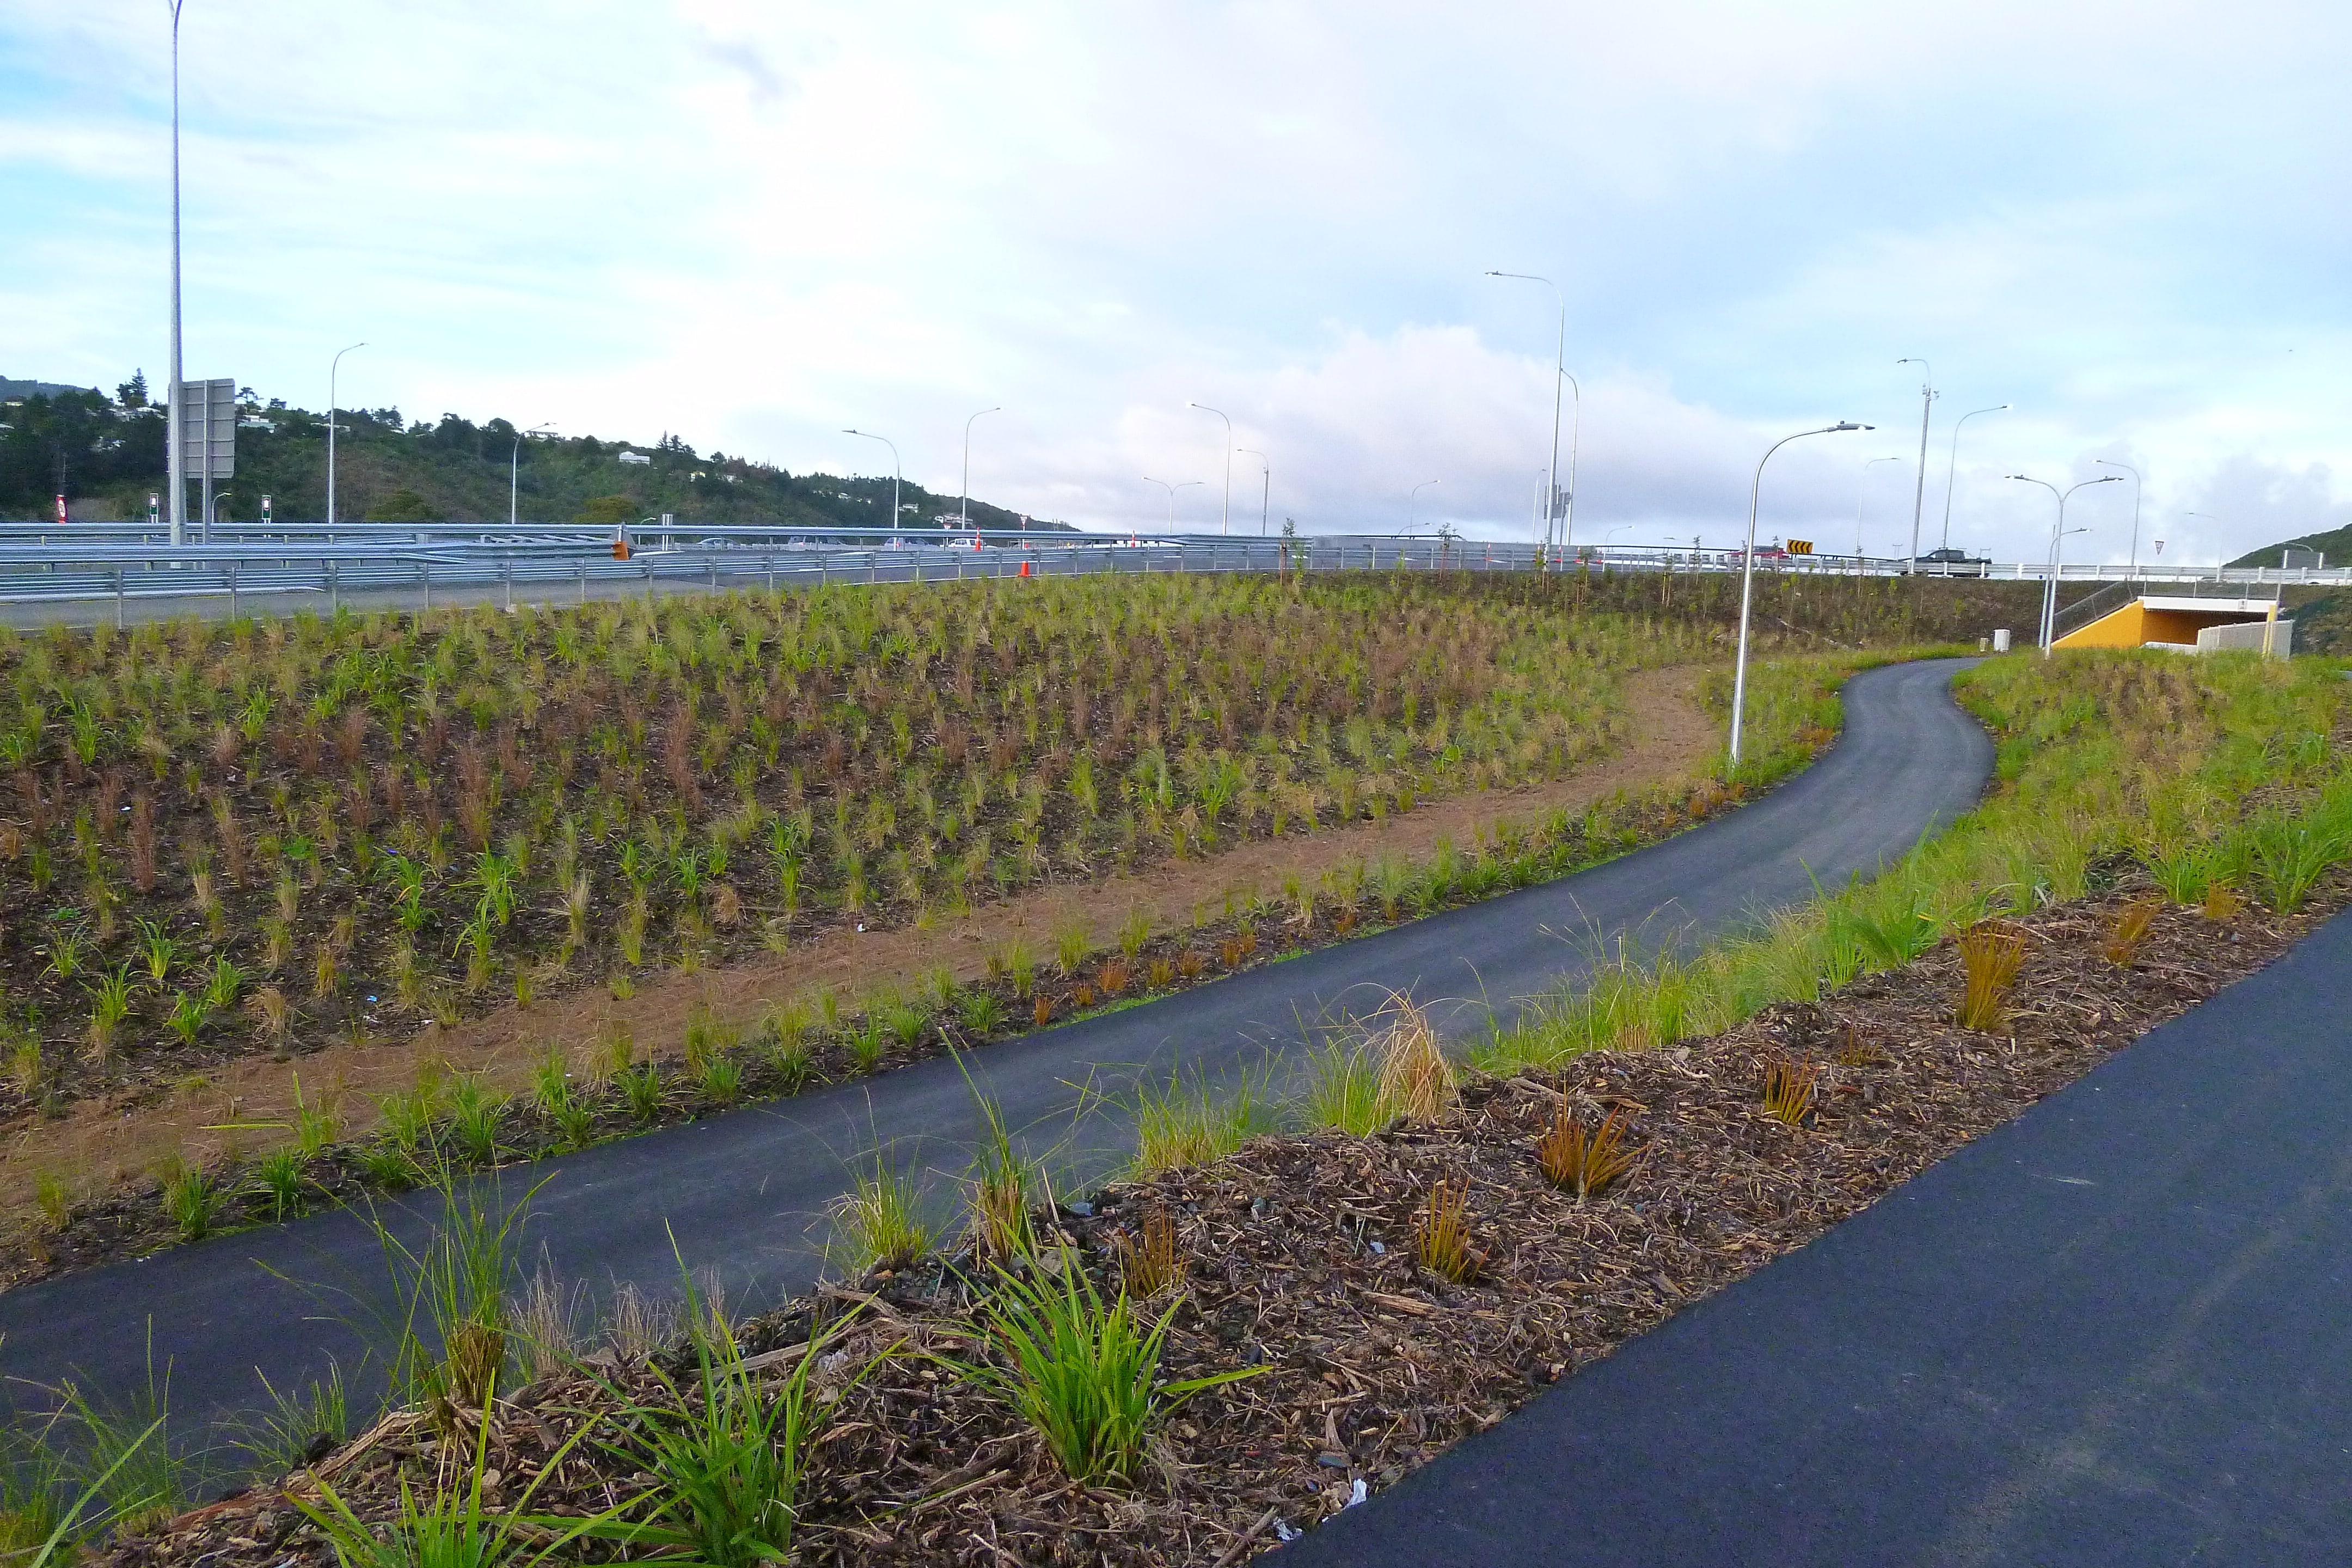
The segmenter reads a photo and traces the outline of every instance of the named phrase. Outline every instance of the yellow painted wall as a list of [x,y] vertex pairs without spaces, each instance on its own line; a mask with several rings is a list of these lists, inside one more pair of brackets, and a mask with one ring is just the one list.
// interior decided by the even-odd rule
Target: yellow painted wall
[[2212,626],[2243,623],[2263,618],[2236,611],[2208,612],[2150,608],[2137,600],[2056,639],[2056,647],[2130,647],[2153,643],[2195,644],[2198,631]]

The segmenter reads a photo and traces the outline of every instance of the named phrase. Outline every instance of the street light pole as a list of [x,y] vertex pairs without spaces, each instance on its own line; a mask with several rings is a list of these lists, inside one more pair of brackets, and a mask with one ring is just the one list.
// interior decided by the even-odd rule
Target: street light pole
[[[185,534],[183,332],[179,122],[179,27],[184,0],[172,0],[172,146],[171,331],[168,400],[167,463],[170,471],[169,505],[170,541],[175,547],[184,542]],[[205,458],[209,471],[209,449]]]
[[1843,420],[1829,426],[1796,433],[1775,443],[1759,459],[1752,486],[1743,563],[1741,606],[1730,729],[1728,759],[1730,770],[1736,772],[1740,759],[1741,727],[1744,716],[1744,691],[1751,608],[1754,549],[1761,478],[1769,457],[1790,442],[1815,435],[1872,429],[1875,426]]
[[1857,571],[1859,574],[1864,554],[1862,524],[1868,469],[1878,463],[1901,461],[1899,455],[1868,459],[1862,468],[1863,482],[1858,486],[1856,522],[1856,547]]
[[1560,494],[1558,484],[1558,455],[1561,406],[1559,377],[1564,375],[1565,310],[1564,297],[1555,283],[1544,277],[1489,269],[1485,275],[1494,278],[1537,281],[1551,289],[1559,305],[1559,324],[1556,352],[1555,404],[1545,508],[1547,545],[1550,542],[1550,521],[1559,510]]
[[2120,468],[2131,474],[2135,488],[2135,500],[2128,572],[2135,577],[2137,574],[2137,547],[2140,523],[2142,477],[2137,469],[2130,465],[2103,459],[2094,460],[2096,465]]
[[1917,472],[1915,484],[1915,513],[1911,542],[1910,559],[1906,563],[1906,574],[1916,574],[1924,503],[1925,466],[1931,409],[1937,394],[1932,386],[1932,366],[1924,359],[1906,358],[1896,361],[1898,364],[1916,363],[1923,366],[1923,407]]
[[331,528],[336,521],[336,442],[339,399],[337,385],[340,360],[344,354],[367,345],[363,341],[338,351],[331,362],[331,389],[328,427],[327,500],[327,523]]
[[1224,465],[1223,501],[1221,515],[1221,533],[1230,535],[1230,500],[1232,458],[1234,453],[1233,434],[1230,417],[1222,411],[1195,402],[1189,402],[1188,406],[1217,415],[1225,424],[1227,440]]
[[510,528],[517,525],[519,496],[519,453],[520,442],[530,435],[551,432],[551,426],[544,425],[516,432],[510,455],[510,491],[509,521]]
[[2075,491],[2093,485],[2119,481],[2117,476],[2106,476],[2077,484],[2062,492],[2052,483],[2021,474],[2006,475],[2010,479],[2036,484],[2051,491],[2057,501],[2056,518],[2053,525],[2039,640],[2046,659],[2053,652],[2060,549],[2061,542],[2065,533],[2064,513],[2067,501]]
[[960,497],[959,529],[969,529],[968,505],[969,496],[969,460],[971,426],[977,418],[984,415],[1003,411],[1000,406],[978,411],[968,417],[964,435],[961,486],[963,490]]
[[1261,536],[1265,537],[1267,532],[1270,510],[1270,458],[1262,451],[1245,448],[1236,448],[1240,453],[1259,457],[1262,467],[1262,499]]
[[1141,476],[1145,481],[1160,485],[1167,489],[1169,501],[1169,531],[1172,535],[1175,531],[1174,516],[1174,503],[1176,491],[1181,489],[1199,485],[1204,485],[1205,481],[1190,481],[1171,482],[1148,476]]
[[899,526],[900,488],[902,481],[902,472],[898,455],[894,443],[887,437],[854,429],[845,429],[843,433],[879,441],[890,450],[893,458],[894,474],[892,522],[892,539],[896,542]]
[[1433,479],[1413,486],[1409,493],[1409,519],[1408,536],[1417,534],[1417,498],[1420,489],[1441,484],[1441,479]]
[[1949,527],[1956,479],[1957,449],[1961,428],[1968,420],[1981,415],[2008,409],[2011,405],[2004,405],[1966,413],[1954,426],[1948,470],[1947,496],[1940,548],[1949,549]]

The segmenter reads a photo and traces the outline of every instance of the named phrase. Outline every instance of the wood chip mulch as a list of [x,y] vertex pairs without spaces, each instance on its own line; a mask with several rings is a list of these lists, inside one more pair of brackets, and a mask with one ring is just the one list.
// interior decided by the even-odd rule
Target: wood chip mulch
[[[1065,1243],[1115,1289],[1119,1244],[1157,1207],[1175,1219],[1186,1275],[1164,1364],[1172,1378],[1257,1365],[1270,1372],[1197,1396],[1166,1422],[1145,1469],[1128,1489],[1074,1485],[1003,1405],[922,1353],[973,1354],[970,1258],[823,1290],[746,1326],[746,1345],[782,1361],[821,1319],[841,1332],[817,1373],[839,1395],[812,1465],[799,1559],[823,1564],[1108,1564],[1228,1568],[1348,1505],[1360,1480],[1375,1490],[1698,1299],[1808,1241],[2199,1001],[2266,963],[2347,896],[2339,877],[2292,919],[2251,909],[2223,921],[2167,907],[2127,969],[2099,952],[2130,890],[2050,909],[2018,922],[2029,944],[2006,1034],[1969,1033],[1951,1022],[1962,966],[1951,944],[1812,1004],[1778,1005],[1725,1035],[1649,1053],[1593,1053],[1556,1074],[1468,1080],[1453,1116],[1358,1139],[1335,1133],[1264,1138],[1207,1168],[1116,1186],[1054,1217]],[[110,1552],[120,1567],[293,1568],[332,1559],[273,1486],[207,1508]],[[510,1500],[563,1435],[610,1405],[593,1379],[566,1377],[527,1387],[495,1413],[492,1463]],[[1547,1183],[1533,1152],[1565,1102],[1591,1127],[1617,1112],[1637,1162],[1616,1184],[1582,1204]],[[365,1518],[392,1512],[400,1476],[433,1463],[439,1447],[411,1416],[397,1415],[324,1463]],[[1466,1189],[1475,1272],[1462,1283],[1417,1264],[1414,1220],[1440,1182]],[[593,1512],[646,1481],[583,1444],[532,1503]],[[1763,1075],[1776,1059],[1817,1068],[1813,1110],[1793,1127],[1764,1110]],[[858,1384],[846,1377],[891,1344],[902,1346]],[[643,1367],[610,1366],[604,1376],[649,1388]]]

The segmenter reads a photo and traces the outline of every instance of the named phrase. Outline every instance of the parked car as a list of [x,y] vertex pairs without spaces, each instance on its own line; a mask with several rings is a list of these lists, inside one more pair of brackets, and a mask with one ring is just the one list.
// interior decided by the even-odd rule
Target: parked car
[[1952,576],[1983,576],[1990,563],[1990,557],[1971,557],[1962,548],[1944,547],[1927,552],[1916,558],[1917,564],[1929,570],[1930,574]]

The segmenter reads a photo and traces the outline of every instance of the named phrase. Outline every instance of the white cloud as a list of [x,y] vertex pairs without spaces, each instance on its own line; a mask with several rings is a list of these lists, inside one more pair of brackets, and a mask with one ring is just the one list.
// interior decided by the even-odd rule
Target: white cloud
[[[2236,549],[2343,520],[2352,342],[2339,282],[2347,133],[2335,78],[2352,25],[2337,9],[2261,0],[2220,14],[2189,0],[1773,7],[1355,4],[861,5],[829,0],[320,8],[259,0],[188,13],[184,81],[190,366],[315,403],[333,349],[366,337],[345,378],[361,402],[540,420],[641,439],[665,429],[804,468],[877,466],[845,424],[893,434],[915,479],[952,489],[968,414],[1004,404],[974,435],[974,489],[1034,512],[1116,526],[1165,512],[1143,471],[1223,480],[1219,426],[1184,403],[1214,403],[1274,458],[1274,511],[1315,526],[1398,526],[1421,479],[1424,510],[1516,536],[1549,443],[1551,308],[1538,289],[1481,279],[1493,267],[1553,275],[1570,300],[1570,364],[1584,380],[1579,533],[1726,537],[1740,522],[1755,456],[1787,431],[1847,416],[1881,428],[1786,448],[1764,487],[1767,531],[1850,533],[1863,462],[1879,454],[1864,519],[1874,549],[1908,542],[1917,403],[1906,353],[1932,358],[1945,391],[1928,462],[1927,531],[1939,531],[1948,419],[1995,402],[2017,411],[1970,426],[1953,500],[1955,539],[2010,556],[2046,549],[2045,510],[2005,471],[2087,476],[2100,455],[2137,463],[2174,551]],[[20,0],[0,20],[0,206],[18,216],[0,264],[0,363],[10,374],[104,382],[163,363],[165,46],[155,6]],[[2101,493],[2086,548],[2122,554]],[[2191,510],[2230,520],[2201,534],[2178,521]],[[1255,480],[1237,464],[1234,515]]]

